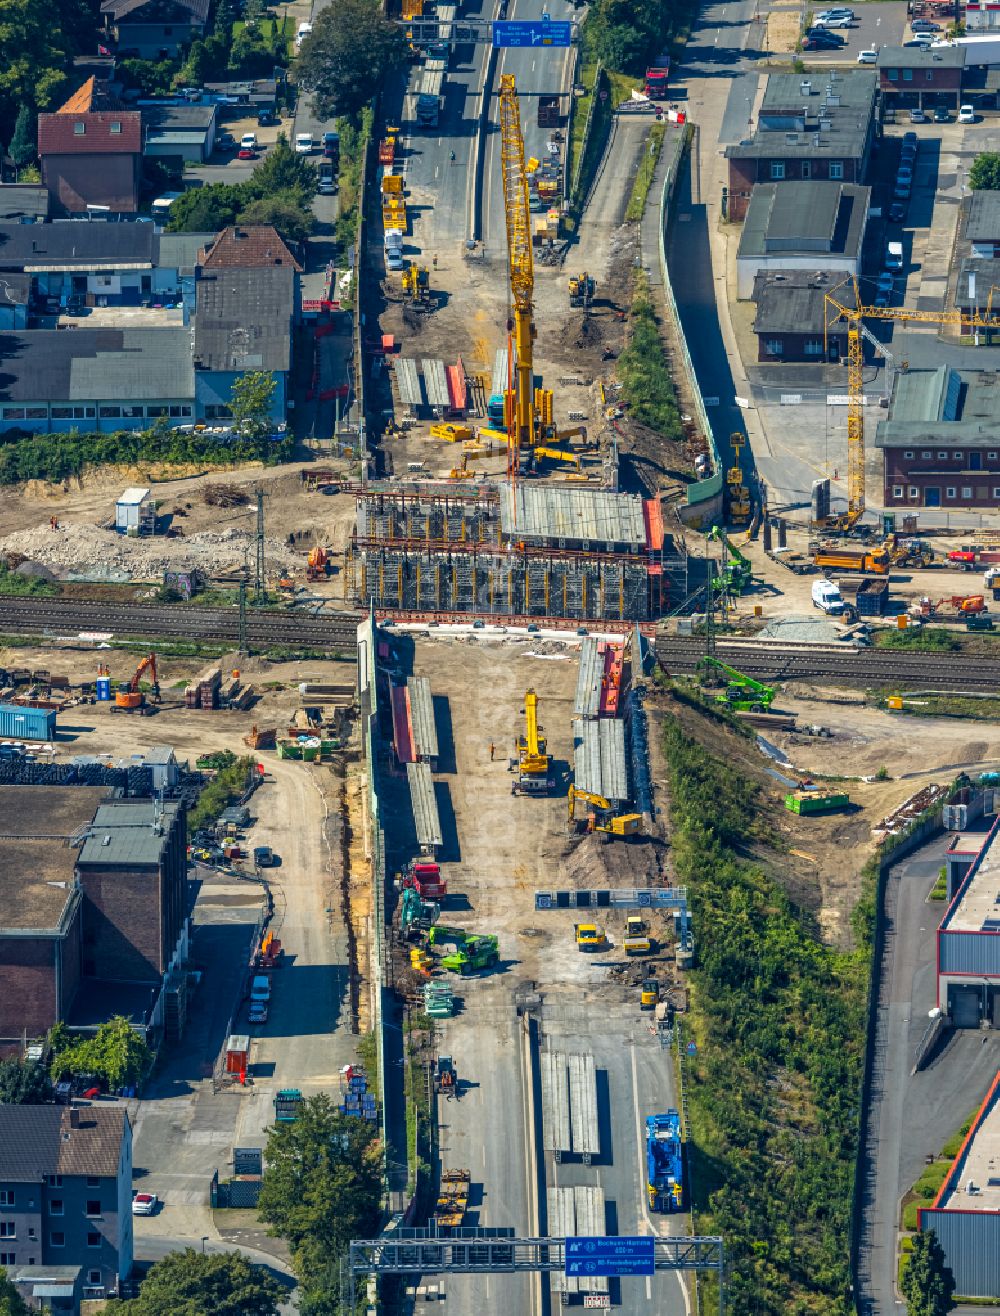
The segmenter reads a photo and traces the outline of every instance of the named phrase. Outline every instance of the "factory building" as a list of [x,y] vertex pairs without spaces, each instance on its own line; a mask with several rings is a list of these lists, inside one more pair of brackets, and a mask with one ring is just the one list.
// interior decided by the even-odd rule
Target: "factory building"
[[1000,1299],[1000,1077],[998,1073],[932,1206],[918,1209],[918,1227],[921,1232],[933,1230],[942,1246],[946,1262],[953,1274],[958,1295],[978,1299]]
[[949,871],[966,868],[937,932],[938,1006],[958,1029],[1000,1026],[1000,845],[997,841],[999,822],[995,822],[981,848],[975,849],[975,842],[968,843],[963,854],[948,863]]
[[687,595],[687,560],[682,540],[664,529],[659,502],[634,495],[523,482],[478,488],[474,493],[424,486],[369,488],[358,495],[357,524],[349,558],[349,587],[359,605],[406,611],[596,620],[648,621],[675,606]]

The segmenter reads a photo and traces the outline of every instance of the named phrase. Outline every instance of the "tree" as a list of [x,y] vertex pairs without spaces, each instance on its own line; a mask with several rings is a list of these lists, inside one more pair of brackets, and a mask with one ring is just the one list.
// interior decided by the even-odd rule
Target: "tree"
[[276,143],[254,169],[246,185],[248,197],[255,199],[293,192],[300,204],[307,207],[311,205],[316,185],[316,169],[305,157],[297,154],[293,151],[284,133],[279,133]]
[[266,452],[273,426],[271,415],[271,406],[277,382],[269,372],[246,372],[236,380],[233,386],[230,407],[235,429],[240,436],[258,448],[263,457]]
[[314,230],[315,218],[311,210],[303,207],[293,193],[255,199],[237,216],[237,223],[252,225],[272,225],[286,241],[295,244],[305,241]]
[[137,1298],[116,1304],[115,1310],[125,1316],[205,1316],[275,1316],[285,1295],[282,1285],[263,1267],[253,1265],[238,1252],[203,1253],[188,1248],[183,1252],[171,1253],[151,1267]]
[[19,171],[32,162],[36,154],[35,118],[27,104],[22,104],[19,110],[13,136],[10,143],[9,153],[16,167]]
[[599,0],[588,23],[594,51],[609,68],[622,72],[642,73],[649,55],[656,53],[665,40],[666,16],[660,0]]
[[146,1042],[124,1016],[116,1016],[99,1027],[94,1037],[59,1047],[51,1064],[51,1074],[54,1081],[80,1075],[93,1075],[104,1080],[111,1089],[137,1085],[148,1072],[152,1062],[152,1054]]
[[968,179],[970,187],[973,191],[984,190],[1000,190],[1000,153],[992,152],[984,152],[977,155],[969,171]]
[[943,1250],[933,1230],[913,1235],[913,1246],[901,1278],[901,1288],[906,1301],[909,1316],[946,1316],[952,1309],[955,1285],[952,1273],[946,1264]]
[[31,1316],[30,1309],[8,1277],[5,1269],[0,1268],[0,1316]]
[[206,187],[188,189],[177,198],[171,207],[168,228],[174,232],[199,232],[214,233],[235,222],[237,215],[247,202],[248,196],[244,185],[213,184]]
[[326,1092],[305,1100],[294,1123],[274,1126],[269,1130],[259,1214],[291,1246],[295,1268],[303,1287],[302,1310],[312,1316],[324,1316],[338,1312],[339,1264],[352,1238],[369,1237],[378,1226],[381,1194],[380,1160],[372,1128],[363,1121],[340,1115]]
[[315,20],[312,34],[303,41],[295,69],[296,79],[301,87],[314,94],[318,116],[323,119],[358,113],[380,87],[386,75],[406,59],[407,45],[403,29],[383,16],[378,0],[341,0],[321,11]]
[[43,1104],[51,1100],[52,1094],[50,1081],[43,1067],[39,1064],[13,1058],[0,1062],[0,1103],[9,1104]]

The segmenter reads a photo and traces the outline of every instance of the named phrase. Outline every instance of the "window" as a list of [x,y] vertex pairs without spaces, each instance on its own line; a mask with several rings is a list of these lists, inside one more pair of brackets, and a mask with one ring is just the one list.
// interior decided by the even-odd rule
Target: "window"
[[52,1231],[50,1234],[50,1246],[55,1247],[61,1247],[65,1246],[65,1233],[61,1231]]
[[947,460],[948,455],[947,451],[938,451],[937,455],[939,460]]
[[0,1190],[0,1207],[14,1208],[15,1204],[15,1195],[14,1190]]
[[3,414],[5,420],[23,420],[25,417],[25,411],[23,407],[5,407]]
[[63,1181],[62,1176],[57,1174],[51,1174],[46,1176],[47,1183],[53,1187],[62,1187]]
[[886,75],[889,81],[897,81],[899,77],[899,70],[894,68],[886,69]]
[[102,1237],[99,1231],[88,1231],[87,1236],[87,1246],[92,1248],[101,1246]]
[[989,460],[996,460],[998,455],[997,451],[989,451],[987,455]]
[[823,343],[821,339],[805,340],[803,351],[806,356],[823,356]]
[[929,450],[922,450],[921,455],[922,460],[928,460],[932,458],[932,452]]
[[[122,408],[118,406],[102,405],[99,409],[99,414],[101,418],[120,418],[122,413]],[[90,1183],[90,1179],[88,1179],[88,1186]]]
[[929,82],[933,82],[934,78],[934,72],[931,70],[927,70],[925,74],[926,80]]
[[892,498],[902,498],[904,494],[904,490],[902,485],[894,485],[892,488]]
[[807,179],[811,178],[811,161],[803,161],[801,167],[801,176],[803,179]]
[[903,81],[913,81],[913,69],[903,69]]
[[73,408],[64,406],[51,406],[51,415],[52,419],[72,418],[73,412]]
[[16,1253],[10,1252],[0,1252],[0,1266],[12,1266],[16,1264]]
[[16,1222],[12,1221],[0,1221],[0,1239],[12,1239],[16,1238]]
[[782,355],[783,349],[783,340],[767,340],[765,346],[766,354],[774,356],[778,356]]
[[161,405],[149,405],[146,413],[148,417],[156,417],[163,416],[168,414],[168,407]]
[[190,417],[192,414],[192,409],[190,405],[176,404],[172,404],[169,408],[169,413],[171,417]]
[[101,1182],[99,1176],[86,1176],[86,1187],[99,1187]]
[[909,486],[909,499],[919,499],[919,489],[915,486]]
[[956,496],[956,487],[946,487],[946,498],[950,499],[954,499]]
[[783,180],[785,177],[785,165],[783,161],[772,161],[770,167],[770,175],[772,180]]
[[92,1199],[87,1200],[85,1213],[88,1217],[101,1216],[102,1213],[100,1200]]
[[994,499],[1000,499],[1000,487],[994,487],[992,495]]
[[121,415],[125,418],[142,418],[144,414],[144,408],[140,405],[134,405],[130,406],[126,405],[121,408]]
[[49,1211],[51,1215],[60,1216],[64,1214],[64,1201],[61,1199],[52,1199],[49,1204]]
[[962,496],[963,500],[968,500],[972,498],[972,487],[962,487]]
[[74,135],[85,135],[86,130],[86,126],[84,122],[78,122],[80,121],[74,123]]
[[120,135],[122,131],[122,125],[120,121],[112,121],[109,126],[110,133],[114,135]]
[[102,1284],[102,1275],[100,1269],[92,1269],[88,1271],[88,1285],[95,1286]]
[[904,453],[904,458],[912,460],[914,457],[914,450],[905,450]]
[[839,180],[844,178],[844,165],[842,161],[829,161],[829,178]]
[[25,409],[25,415],[27,419],[41,419],[43,420],[47,418],[47,408],[44,406],[27,406]]

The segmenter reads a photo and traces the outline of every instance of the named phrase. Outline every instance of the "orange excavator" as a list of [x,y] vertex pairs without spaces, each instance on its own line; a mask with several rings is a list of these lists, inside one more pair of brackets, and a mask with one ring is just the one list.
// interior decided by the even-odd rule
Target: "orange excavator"
[[160,688],[157,677],[156,654],[152,653],[142,659],[130,681],[119,686],[115,696],[115,708],[128,711],[143,710],[146,705],[146,697],[139,687],[141,679],[148,669],[151,675],[149,694],[151,702],[159,703],[160,697]]
[[307,580],[312,581],[326,577],[328,573],[328,554],[322,546],[317,545],[310,551],[307,561]]

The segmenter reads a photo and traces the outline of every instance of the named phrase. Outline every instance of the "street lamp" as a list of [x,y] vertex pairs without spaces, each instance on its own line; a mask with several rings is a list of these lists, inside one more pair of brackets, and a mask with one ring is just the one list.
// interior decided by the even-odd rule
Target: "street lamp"
[[202,1255],[205,1255],[206,1248],[206,1244],[209,1236],[201,1236],[202,1251]]

